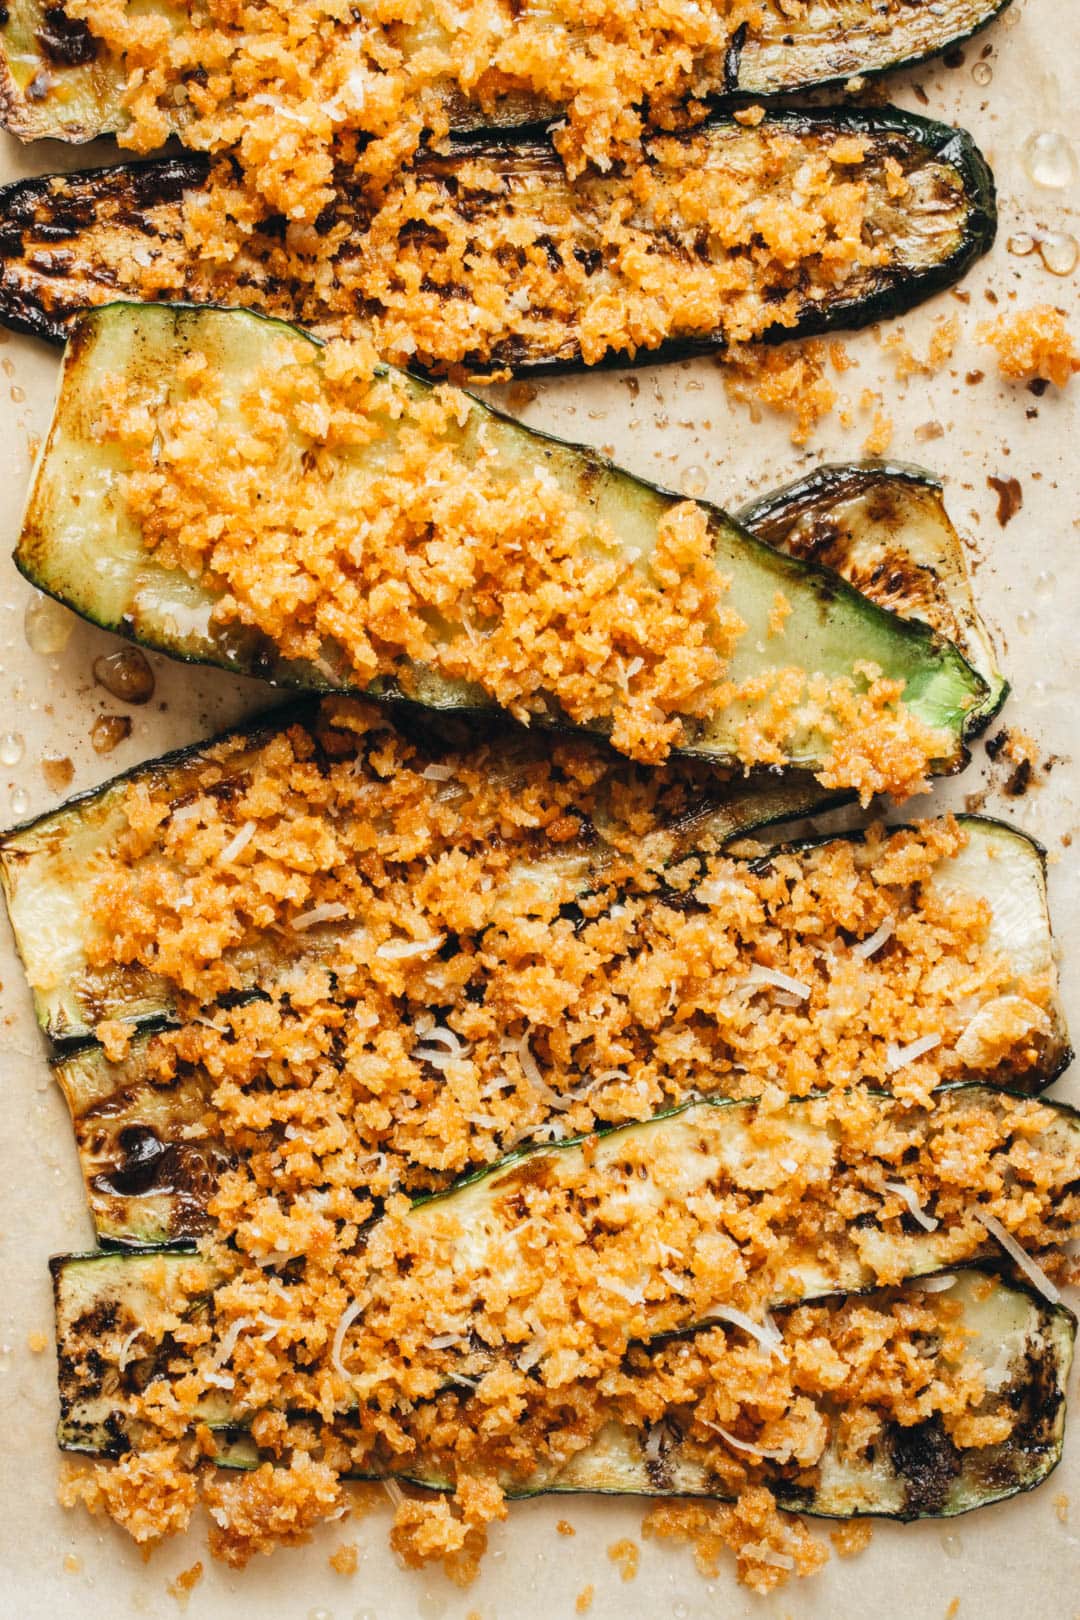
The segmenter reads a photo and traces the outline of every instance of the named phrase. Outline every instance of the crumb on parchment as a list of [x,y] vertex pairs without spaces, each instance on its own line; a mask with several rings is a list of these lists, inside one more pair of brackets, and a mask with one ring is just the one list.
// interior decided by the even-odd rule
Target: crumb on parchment
[[1063,312],[1050,304],[1039,305],[1003,314],[993,322],[983,323],[977,330],[977,340],[997,350],[999,372],[1006,378],[1018,381],[1040,379],[1063,389],[1080,367],[1080,354]]

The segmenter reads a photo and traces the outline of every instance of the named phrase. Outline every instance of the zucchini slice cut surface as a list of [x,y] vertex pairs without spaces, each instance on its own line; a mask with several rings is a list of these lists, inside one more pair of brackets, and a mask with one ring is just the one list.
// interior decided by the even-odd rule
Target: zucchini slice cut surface
[[[864,0],[815,0],[795,14],[772,0],[761,6],[752,27],[745,23],[735,32],[727,51],[696,62],[688,75],[687,93],[695,96],[740,92],[766,97],[914,63],[961,41],[998,15],[1008,0],[943,0],[939,5],[892,0],[883,5]],[[129,121],[124,102],[125,61],[60,6],[40,0],[11,0],[0,26],[0,116],[6,129],[23,139],[52,138],[80,143],[108,133],[122,133]],[[562,110],[521,83],[500,85],[493,74],[481,79],[476,99],[469,99],[449,80],[441,93],[452,128],[456,131],[546,122]],[[450,37],[432,8],[424,8],[415,23],[395,29],[395,42],[408,59],[419,50],[444,47]],[[167,19],[175,32],[183,32],[184,9],[153,0],[138,11]],[[185,119],[179,110],[172,120],[172,133],[183,135]]]
[[[331,335],[361,308],[383,358],[436,371],[459,364],[474,374],[533,371],[705,351],[751,336],[788,337],[860,325],[900,313],[958,278],[993,241],[996,219],[992,176],[966,133],[892,109],[775,112],[751,130],[720,114],[696,132],[647,138],[643,160],[655,187],[671,193],[661,230],[651,209],[635,206],[615,237],[625,176],[588,173],[570,183],[546,137],[476,138],[441,154],[420,154],[406,188],[392,186],[378,209],[344,181],[325,219],[335,258],[316,275],[313,261],[272,225],[246,234],[241,252],[217,262],[199,241],[196,217],[209,181],[203,160],[187,156],[16,183],[0,195],[0,320],[47,337],[63,337],[74,313],[121,297],[245,305]],[[760,206],[797,207],[797,176],[854,137],[864,157],[844,164],[844,178],[866,189],[859,250],[839,280],[810,254],[792,270],[763,262],[753,240]],[[703,233],[698,209],[679,195],[690,184],[718,189]],[[633,268],[643,252],[655,272],[644,289]],[[491,294],[514,265],[503,303]],[[772,177],[755,190],[746,177],[767,171]],[[467,262],[449,243],[469,242]],[[735,208],[720,201],[740,194],[746,203]]]
[[[639,593],[653,615],[682,613],[669,579],[670,524],[686,522],[687,504],[586,451],[539,435],[465,396],[451,424],[443,417],[430,446],[442,480],[455,488],[474,466],[484,481],[472,522],[485,535],[518,487],[538,506],[553,505],[560,552],[529,587],[517,559],[526,541],[506,540],[506,618],[485,584],[492,564],[476,563],[476,591],[464,590],[443,556],[460,523],[454,494],[417,487],[416,444],[431,439],[430,412],[447,410],[428,385],[400,372],[387,372],[363,424],[371,440],[318,451],[318,487],[302,505],[319,536],[297,546],[321,561],[271,571],[253,592],[245,581],[253,555],[246,540],[231,575],[220,553],[200,580],[149,541],[126,491],[174,474],[144,466],[148,446],[102,425],[121,377],[168,435],[169,412],[215,408],[199,455],[235,458],[237,434],[265,431],[260,380],[288,369],[298,388],[330,389],[321,350],[293,328],[244,313],[116,304],[87,316],[68,349],[58,404],[31,494],[15,559],[26,577],[86,617],[169,654],[316,690],[356,689],[359,655],[380,672],[364,686],[369,695],[401,696],[436,710],[492,711],[496,698],[544,724],[567,726],[565,708],[553,694],[582,692],[590,656],[574,616],[579,594],[613,622],[601,635],[603,666],[632,669],[621,685],[588,687],[579,723],[647,750],[655,746],[643,715],[659,712],[632,689],[645,659],[620,650],[634,632],[624,603]],[[920,624],[880,609],[825,570],[761,544],[715,507],[702,507],[713,575],[727,582],[716,613],[735,614],[743,629],[708,631],[720,659],[693,713],[672,714],[676,749],[727,765],[767,762],[823,773],[833,787],[886,787],[907,768],[903,748],[883,775],[870,732],[892,722],[893,709],[847,723],[838,767],[833,692],[863,692],[868,667],[901,686],[895,722],[912,726],[911,749],[942,746],[938,770],[956,766],[988,687],[953,645]],[[409,558],[409,606],[383,607],[379,556],[389,540],[360,538],[362,551],[372,548],[370,592],[334,515],[342,501],[350,514],[377,499],[401,505],[394,532]],[[268,483],[289,486],[316,453],[289,399],[271,418],[277,460],[259,468]],[[281,653],[282,613],[296,590],[316,615],[303,658]],[[351,645],[320,627],[334,614],[337,577],[371,619]],[[175,472],[177,499],[194,500],[209,529],[230,521],[213,490],[199,494],[186,465]],[[498,650],[521,618],[515,644],[536,645],[537,669]],[[184,368],[197,361],[203,398],[189,397]],[[811,709],[798,711],[782,695],[794,679]],[[434,516],[420,528],[408,511],[432,500]],[[282,534],[277,517],[264,543],[277,548]],[[221,614],[234,594],[239,604],[226,623]],[[419,635],[432,651],[412,655]],[[553,637],[563,651],[552,664]]]

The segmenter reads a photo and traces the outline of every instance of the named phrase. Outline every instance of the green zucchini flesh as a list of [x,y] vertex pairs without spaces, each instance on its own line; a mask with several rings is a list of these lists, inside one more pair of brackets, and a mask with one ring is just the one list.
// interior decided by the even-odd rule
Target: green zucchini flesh
[[[740,92],[766,97],[914,63],[957,43],[998,16],[1008,0],[943,0],[937,5],[912,5],[909,0],[830,0],[815,0],[795,12],[769,0],[753,27],[741,26],[719,66],[698,61],[690,71],[687,92],[695,96]],[[41,0],[9,0],[0,27],[0,121],[19,139],[51,138],[81,143],[107,133],[122,133],[128,121],[124,105],[125,63],[64,8]],[[482,105],[448,82],[442,94],[453,130],[547,122],[561,110],[524,86],[496,89],[481,81]],[[405,55],[448,42],[445,24],[428,8],[413,25],[397,31],[394,39]],[[175,32],[183,31],[184,9],[153,0],[139,11],[168,18]],[[179,109],[171,133],[184,135],[184,117]]]
[[[284,684],[318,690],[348,690],[352,679],[349,658],[341,644],[325,640],[316,663],[286,660],[261,631],[218,624],[213,612],[223,590],[158,562],[123,503],[121,489],[132,451],[118,438],[101,442],[93,423],[117,376],[148,382],[154,397],[182,399],[185,386],[176,374],[185,353],[204,354],[219,391],[222,439],[244,425],[247,393],[262,368],[288,363],[302,337],[296,329],[239,311],[116,304],[87,315],[68,347],[56,411],[37,470],[15,558],[24,576],[84,616],[177,658],[210,663]],[[724,675],[737,685],[783,665],[827,681],[848,680],[857,690],[865,663],[903,684],[902,705],[914,719],[944,733],[948,752],[935,767],[949,770],[961,760],[972,712],[986,704],[987,686],[953,645],[921,625],[878,608],[827,571],[764,546],[715,507],[705,507],[716,567],[732,582],[726,599],[745,624]],[[614,467],[589,450],[560,444],[472,400],[452,445],[466,467],[481,462],[509,489],[520,475],[542,473],[555,482],[588,527],[605,525],[642,581],[650,580],[650,557],[664,516],[679,504],[676,497]],[[389,373],[401,418],[386,418],[374,443],[342,449],[326,463],[338,493],[358,498],[427,399],[430,385],[397,371]],[[371,696],[404,697],[436,710],[492,711],[494,703],[483,689],[409,659],[403,649],[384,660],[387,672],[365,690]],[[738,766],[740,729],[756,712],[750,699],[739,699],[701,719],[686,718],[680,751],[726,766]],[[792,729],[785,763],[812,772],[825,768],[832,745],[811,719]],[[790,606],[778,652],[768,653],[770,617],[779,591]],[[559,727],[567,723],[554,701],[540,692],[536,698],[536,720]],[[289,455],[305,450],[298,428],[289,437]],[[268,478],[289,476],[285,463],[265,470]],[[458,631],[442,631],[447,647]],[[316,367],[322,351],[311,345]]]
[[[123,1059],[111,1063],[99,1045],[83,1046],[55,1061],[53,1071],[70,1109],[90,1210],[99,1240],[120,1244],[162,1243],[199,1235],[209,1224],[205,1206],[228,1155],[212,1129],[212,1080],[201,1067],[184,1065],[176,1078],[166,1083],[155,1078],[156,1036],[151,1032],[135,1039]],[[934,885],[936,896],[986,899],[991,909],[990,948],[1008,955],[1018,977],[1049,977],[1056,987],[1056,970],[1046,905],[1042,854],[1030,840],[999,822],[969,817],[963,819],[970,838],[965,848],[942,864]],[[1005,1061],[990,1069],[969,1068],[966,1079],[1039,1091],[1058,1075],[1071,1057],[1062,1009],[1055,996],[1050,1033],[1040,1037],[1038,1062],[1022,1072],[1013,1072]],[[583,891],[588,869],[582,869]]]
[[[400,195],[392,189],[380,211],[344,176],[321,224],[342,237],[327,275],[290,244],[276,220],[251,227],[239,256],[220,260],[191,246],[200,234],[194,217],[208,182],[205,163],[194,155],[19,182],[0,193],[0,321],[47,337],[62,338],[76,312],[120,298],[244,305],[331,336],[363,311],[380,354],[388,360],[437,372],[456,365],[473,375],[538,372],[600,362],[621,364],[722,348],[728,339],[725,310],[701,303],[701,272],[745,262],[750,289],[767,304],[793,293],[794,302],[763,335],[775,339],[862,325],[900,313],[958,279],[993,240],[996,221],[993,180],[980,153],[965,133],[891,108],[774,111],[752,130],[719,113],[697,131],[646,138],[642,160],[661,196],[671,192],[661,229],[651,208],[636,208],[628,220],[671,293],[662,307],[640,296],[611,223],[620,206],[620,176],[589,171],[570,183],[547,136],[477,137],[441,153],[421,152]],[[811,259],[789,273],[762,269],[749,214],[724,235],[704,233],[692,208],[682,209],[678,189],[690,176],[739,181],[767,164],[775,171],[779,141],[789,153],[761,200],[797,197],[800,170],[849,134],[865,141],[865,157],[846,173],[867,190],[863,234],[876,262],[852,267],[843,283],[819,276]],[[491,266],[517,262],[529,247],[527,322],[491,309]],[[593,313],[613,298],[638,311],[626,332],[599,339]],[[479,258],[464,263],[440,245],[450,231],[476,244]],[[414,313],[414,282],[439,289],[426,318]],[[461,326],[462,309],[486,311]],[[896,164],[907,188],[896,195]]]

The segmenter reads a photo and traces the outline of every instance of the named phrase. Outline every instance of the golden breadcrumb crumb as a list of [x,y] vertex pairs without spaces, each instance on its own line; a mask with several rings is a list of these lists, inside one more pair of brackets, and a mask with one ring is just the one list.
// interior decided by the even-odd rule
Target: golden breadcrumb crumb
[[621,1579],[624,1583],[632,1580],[637,1576],[640,1559],[640,1546],[629,1538],[624,1538],[608,1546],[607,1553],[609,1560],[618,1567]]
[[332,1569],[337,1573],[344,1576],[351,1576],[355,1574],[358,1568],[359,1558],[357,1543],[342,1543],[329,1557],[328,1561]]
[[193,1564],[179,1573],[172,1582],[167,1583],[166,1591],[184,1607],[185,1607],[192,1591],[201,1579],[204,1572],[202,1561],[197,1561]]
[[830,1531],[830,1540],[838,1556],[844,1558],[856,1556],[864,1551],[869,1545],[873,1536],[873,1522],[867,1518],[848,1520]]
[[589,1583],[578,1594],[575,1600],[575,1613],[582,1615],[588,1613],[594,1600],[595,1589],[593,1585]]
[[1041,379],[1063,389],[1080,367],[1080,352],[1075,345],[1063,312],[1047,303],[1004,314],[994,322],[981,324],[976,334],[979,341],[997,350],[999,372],[1007,379],[1021,381]]
[[733,1506],[717,1503],[665,1502],[652,1507],[643,1518],[643,1535],[684,1542],[691,1546],[698,1569],[708,1580],[718,1577],[724,1550],[734,1551],[740,1580],[762,1595],[784,1585],[792,1574],[806,1576],[818,1571],[828,1560],[828,1552],[823,1543],[812,1537],[799,1520],[779,1512],[770,1493],[759,1487],[747,1487]]

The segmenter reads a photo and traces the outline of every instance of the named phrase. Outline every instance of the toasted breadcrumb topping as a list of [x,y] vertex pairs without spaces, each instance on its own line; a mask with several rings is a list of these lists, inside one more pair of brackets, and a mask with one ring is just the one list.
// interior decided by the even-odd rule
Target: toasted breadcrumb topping
[[424,671],[453,684],[463,703],[473,691],[526,722],[538,714],[609,732],[613,747],[643,762],[658,763],[676,746],[728,748],[744,766],[784,763],[797,752],[821,759],[820,778],[828,786],[904,796],[923,787],[930,764],[949,753],[948,737],[928,726],[903,703],[903,685],[869,663],[830,677],[787,663],[783,613],[769,618],[778,666],[736,679],[731,662],[748,626],[737,609],[754,612],[753,591],[735,592],[714,559],[724,520],[692,502],[654,501],[634,547],[607,511],[621,502],[618,476],[555,456],[527,458],[512,431],[448,385],[426,390],[402,374],[377,369],[368,345],[336,341],[324,349],[279,335],[267,363],[242,369],[213,362],[212,335],[187,347],[165,400],[153,372],[104,376],[91,410],[90,435],[123,453],[122,508],[157,564],[198,580],[214,603],[212,619],[223,635],[256,631],[283,657],[339,684],[366,687],[389,679],[408,696],[423,696]]
[[[240,1141],[252,1130],[324,1138],[348,1147],[342,1170],[374,1190],[435,1188],[539,1131],[559,1137],[651,1115],[697,1091],[748,1097],[773,1084],[792,1097],[863,1081],[923,1102],[943,1080],[1020,1078],[1042,1061],[1053,1028],[1054,970],[1020,973],[991,939],[989,906],[949,882],[949,864],[968,844],[965,828],[949,819],[750,861],[716,853],[707,819],[685,849],[674,830],[707,779],[697,768],[627,779],[586,742],[483,748],[433,759],[393,731],[382,714],[350,701],[328,700],[313,730],[298,724],[253,747],[240,738],[215,747],[177,806],[168,783],[139,779],[124,792],[127,826],[94,893],[92,971],[146,968],[174,995],[183,1027],[154,1039],[151,1064],[162,1081],[193,1068],[205,1075],[214,1113]],[[935,1033],[938,1044],[894,1069],[892,1052]],[[885,928],[888,936],[867,956],[859,948]],[[266,999],[238,1001],[256,983]],[[272,1185],[273,1155],[259,1172]],[[251,830],[235,856],[236,832]]]
[[[656,1509],[654,1533],[706,1535],[704,1558],[736,1545],[744,1579],[766,1585],[821,1560],[799,1528],[780,1529],[766,1487],[771,1468],[814,1472],[829,1446],[857,1461],[887,1426],[935,1420],[961,1451],[1001,1444],[1013,1422],[1003,1390],[970,1355],[958,1307],[946,1294],[911,1290],[766,1312],[811,1278],[815,1293],[844,1276],[895,1286],[929,1220],[943,1265],[985,1251],[984,1212],[1036,1250],[1080,1221],[1074,1162],[1043,1105],[1006,1094],[928,1091],[970,1062],[1025,1066],[1048,1026],[1049,985],[1020,977],[987,943],[988,911],[946,882],[966,834],[952,821],[747,862],[706,850],[692,856],[656,823],[686,788],[605,772],[587,743],[512,757],[499,774],[493,749],[432,760],[360,703],[330,700],[313,730],[298,724],[253,746],[233,738],[210,750],[178,803],[167,779],[140,778],[125,790],[127,826],[94,901],[102,967],[143,963],[175,987],[185,1028],[159,1036],[163,1083],[194,1062],[209,1079],[206,1122],[230,1149],[199,1256],[156,1264],[155,1308],[117,1317],[95,1352],[121,1358],[116,1411],[138,1449],[69,1481],[64,1490],[148,1542],[185,1525],[200,1494],[211,1512],[213,1551],[237,1565],[342,1514],[345,1474],[398,1471],[445,1483],[439,1499],[397,1493],[392,1543],[408,1565],[440,1558],[458,1581],[471,1579],[507,1493],[549,1481],[617,1423],[664,1459],[670,1422],[688,1465],[709,1467],[735,1508]],[[436,1185],[538,1129],[554,1139],[603,1121],[641,1119],[703,1083],[759,1101],[692,1108],[662,1125],[534,1152],[449,1200],[410,1205],[397,1186]],[[245,1423],[267,1461],[239,1476],[205,1468],[221,1416]],[[262,1001],[211,1010],[216,996],[248,986],[254,942],[284,941]],[[858,1078],[892,1081],[895,1103],[849,1089]],[[297,921],[315,914],[322,936],[296,949]],[[729,1318],[689,1337],[667,1338],[716,1312]],[[789,1096],[824,1088],[825,1095],[792,1111]]]
[[1041,379],[1063,389],[1080,367],[1080,350],[1076,347],[1063,312],[1047,303],[1004,314],[995,321],[981,325],[977,332],[978,340],[996,349],[1000,374],[1011,380],[1023,381]]
[[[229,161],[214,164],[210,178],[148,212],[155,233],[131,246],[129,217],[110,215],[87,227],[86,252],[127,296],[244,305],[296,320],[322,335],[368,336],[383,359],[467,378],[530,365],[588,363],[653,351],[662,343],[744,344],[795,325],[837,297],[856,301],[881,287],[883,277],[905,279],[948,256],[961,230],[965,205],[952,169],[913,144],[894,157],[895,137],[765,121],[753,129],[719,120],[700,131],[649,134],[640,160],[568,179],[551,145],[540,138],[494,150],[489,143],[443,155],[426,149],[377,186],[338,165],[333,200],[314,223],[267,211]],[[896,198],[890,166],[900,168],[913,196]],[[917,204],[919,229],[910,230],[910,214]]]
[[377,7],[357,7],[338,0],[251,0],[243,5],[217,0],[166,15],[138,10],[125,0],[71,0],[71,15],[81,17],[118,63],[125,82],[121,143],[148,152],[177,132],[193,150],[234,152],[263,199],[287,218],[314,221],[332,198],[332,166],[336,154],[362,161],[369,172],[386,175],[414,148],[425,128],[443,136],[452,122],[494,123],[520,105],[531,122],[565,109],[557,143],[572,173],[590,161],[602,167],[635,154],[643,126],[642,107],[664,128],[704,113],[693,99],[724,88],[728,45],[736,31],[760,24],[768,8],[749,0],[727,0],[705,7],[683,0],[637,0],[625,6],[606,0],[550,0],[527,10],[502,0],[482,5],[385,0]]

